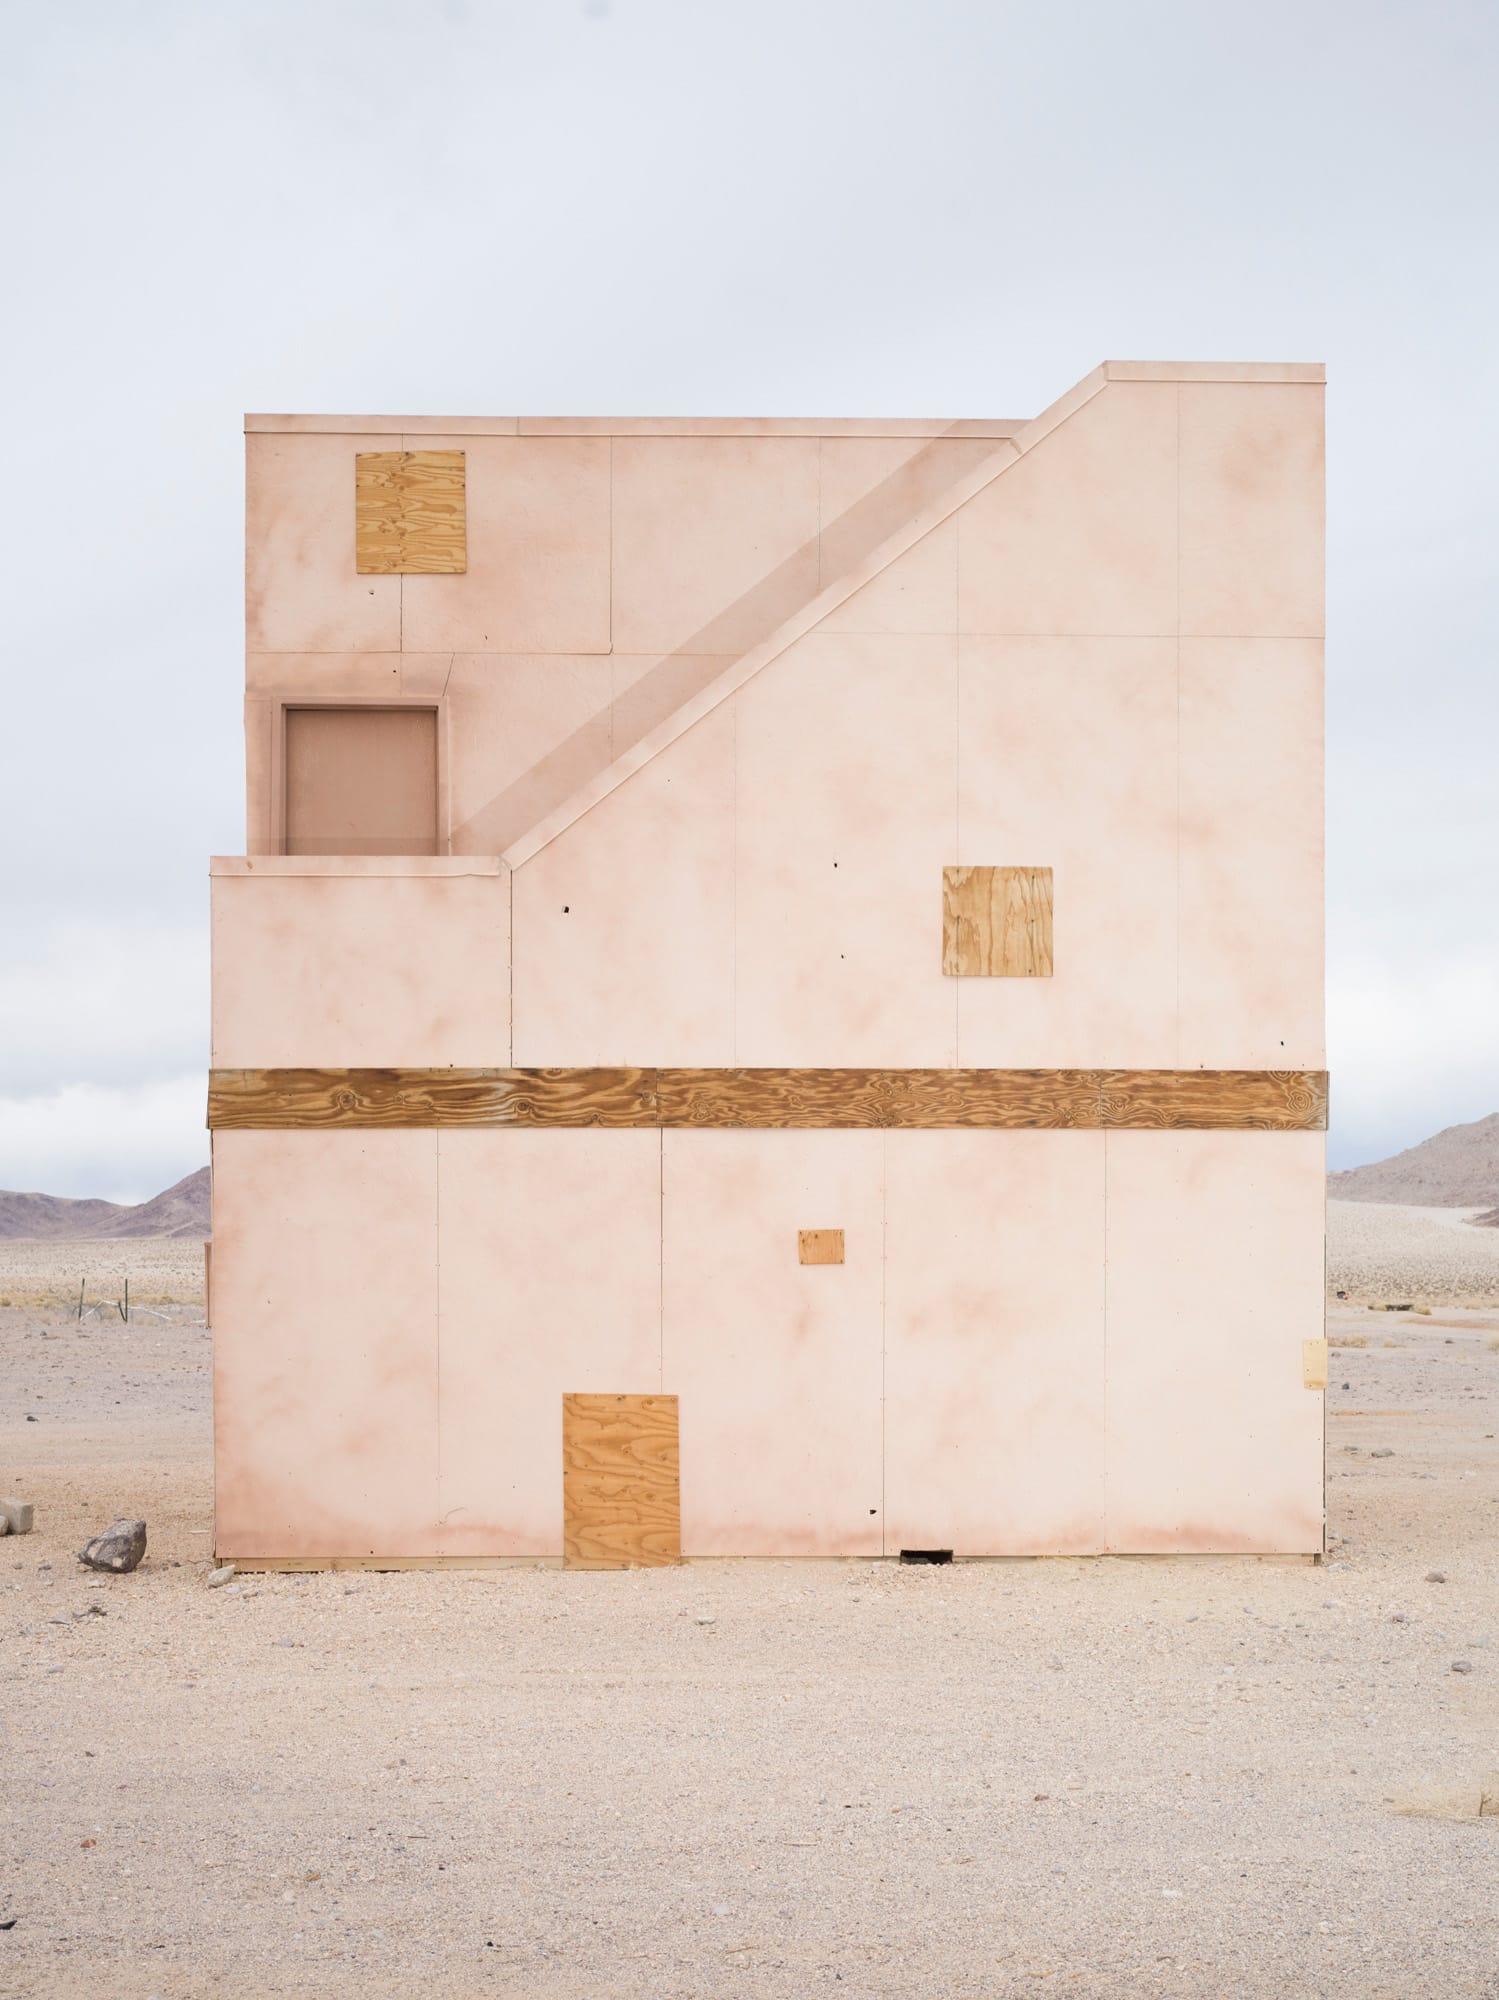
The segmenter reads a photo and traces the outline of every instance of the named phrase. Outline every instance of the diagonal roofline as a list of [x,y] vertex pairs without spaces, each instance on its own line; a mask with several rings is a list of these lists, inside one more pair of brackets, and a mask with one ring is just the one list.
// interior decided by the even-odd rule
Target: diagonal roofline
[[1007,438],[996,439],[994,450],[957,480],[936,500],[802,606],[756,646],[748,650],[506,848],[501,857],[512,870],[520,867],[716,708],[831,613],[970,500],[1103,389],[1108,379],[1107,363],[1092,372],[1043,413]]
[[[1321,363],[1247,363],[1111,361],[1102,363],[1033,420],[996,439],[993,451],[953,482],[940,497],[803,605],[764,639],[739,657],[505,848],[501,858],[512,869],[518,869],[720,705],[848,599],[1003,474],[1114,381],[1236,382],[1321,384],[1326,372]],[[949,426],[949,434],[965,432],[967,426]]]

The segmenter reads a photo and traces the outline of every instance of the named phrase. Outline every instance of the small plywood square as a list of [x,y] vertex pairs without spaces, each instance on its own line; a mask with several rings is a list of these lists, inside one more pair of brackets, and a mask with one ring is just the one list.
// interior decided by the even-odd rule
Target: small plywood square
[[798,1232],[799,1262],[804,1265],[842,1265],[845,1261],[844,1234],[843,1229],[807,1229]]
[[674,1564],[681,1560],[678,1425],[678,1399],[671,1395],[564,1394],[563,1398],[564,1568],[611,1569]]
[[1302,1341],[1303,1384],[1307,1389],[1326,1390],[1328,1377],[1329,1344],[1326,1338]]
[[1052,914],[1053,910],[1053,877],[1051,868],[998,866],[946,867],[943,872],[943,974],[958,977],[1051,977],[1053,972]]
[[452,450],[356,454],[356,565],[358,574],[453,574],[466,572],[465,452]]

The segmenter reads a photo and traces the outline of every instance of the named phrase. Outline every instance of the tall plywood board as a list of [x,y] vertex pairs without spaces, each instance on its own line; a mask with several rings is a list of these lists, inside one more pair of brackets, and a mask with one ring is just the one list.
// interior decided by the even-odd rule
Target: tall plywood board
[[675,1564],[681,1559],[677,1397],[668,1395],[573,1394],[563,1395],[564,1568],[609,1569]]

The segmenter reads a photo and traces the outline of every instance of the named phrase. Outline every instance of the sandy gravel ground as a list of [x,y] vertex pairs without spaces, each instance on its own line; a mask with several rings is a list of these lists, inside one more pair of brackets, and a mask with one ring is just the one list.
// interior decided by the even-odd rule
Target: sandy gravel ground
[[[705,1564],[617,1576],[544,1570],[252,1577],[209,1590],[208,1336],[187,1304],[168,1319],[78,1322],[59,1310],[0,1309],[0,1489],[36,1500],[38,1532],[0,1543],[0,1994],[35,2000],[359,1995],[359,2000],[864,1995],[1419,1996],[1499,1995],[1499,1817],[1450,1822],[1399,1817],[1391,1804],[1409,1785],[1470,1778],[1499,1757],[1499,1315],[1336,1313],[1334,1365],[1328,1408],[1332,1559],[1326,1567],[1207,1559],[987,1563],[936,1569],[832,1563]],[[123,1511],[149,1518],[151,1554],[134,1577],[94,1578],[73,1557],[86,1535]]]
[[1356,1302],[1399,1300],[1431,1304],[1459,1302],[1499,1308],[1499,1228],[1473,1226],[1469,1218],[1484,1211],[1470,1208],[1448,1209],[1330,1200],[1327,1206],[1328,1273],[1330,1287],[1345,1289]]
[[122,1238],[63,1240],[0,1239],[0,1305],[67,1304],[76,1308],[82,1286],[85,1312],[96,1318],[120,1301],[128,1278],[132,1303],[151,1305],[172,1301],[202,1304],[205,1253],[201,1240],[189,1238]]

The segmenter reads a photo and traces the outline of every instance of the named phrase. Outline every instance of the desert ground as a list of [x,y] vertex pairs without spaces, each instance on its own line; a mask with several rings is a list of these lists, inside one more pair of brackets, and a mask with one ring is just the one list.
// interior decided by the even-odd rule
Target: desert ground
[[[0,1489],[35,1501],[36,1532],[0,1541],[1,1995],[180,2000],[202,1996],[566,1996],[994,1995],[1499,1996],[1499,1816],[1478,1816],[1479,1784],[1499,1750],[1499,1236],[1414,1212],[1338,1202],[1331,1217],[1332,1375],[1327,1399],[1329,1555],[1323,1565],[1234,1559],[1046,1560],[915,1568],[866,1563],[701,1563],[660,1571],[248,1574],[212,1589],[208,1355],[196,1243],[0,1244]],[[134,1576],[94,1576],[74,1559],[85,1538],[120,1513],[147,1517],[151,1550]],[[127,1326],[113,1303],[128,1273],[135,1309]],[[1402,1811],[1429,1794],[1440,1817]]]

